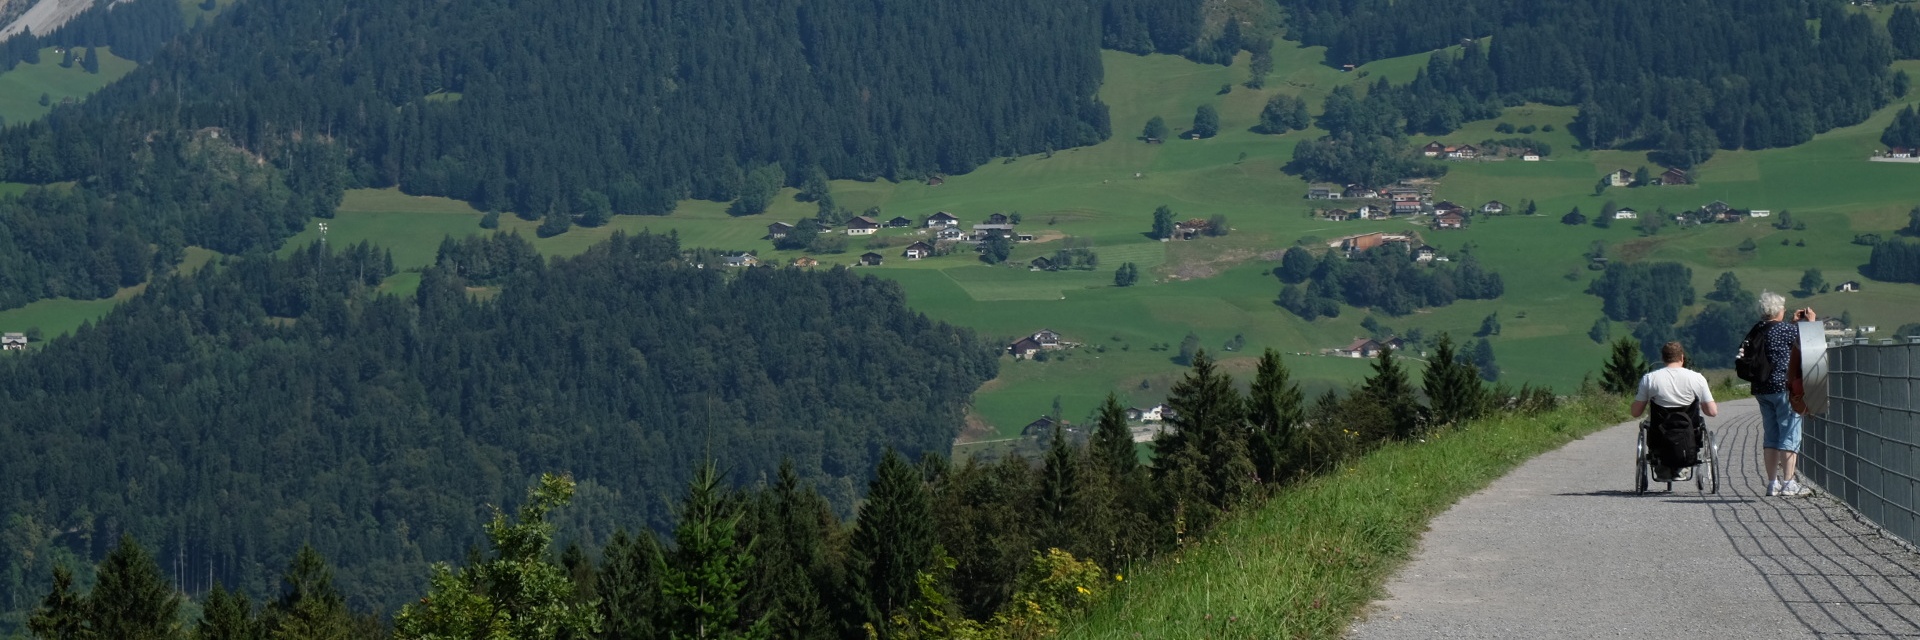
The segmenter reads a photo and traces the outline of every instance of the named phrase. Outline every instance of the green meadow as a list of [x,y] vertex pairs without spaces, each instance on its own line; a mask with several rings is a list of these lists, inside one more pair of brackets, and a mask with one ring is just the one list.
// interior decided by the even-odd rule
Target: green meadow
[[[1863,280],[1862,293],[1818,295],[1802,302],[1831,315],[1849,310],[1856,322],[1889,328],[1920,318],[1920,286],[1866,282],[1856,273],[1870,249],[1849,242],[1858,232],[1890,233],[1920,201],[1920,165],[1866,162],[1898,103],[1859,125],[1828,132],[1797,148],[1722,152],[1695,171],[1695,185],[1612,189],[1596,197],[1593,184],[1606,172],[1652,165],[1636,152],[1576,150],[1567,128],[1574,109],[1526,104],[1438,139],[1455,144],[1498,138],[1497,123],[1556,127],[1530,134],[1554,147],[1545,162],[1496,161],[1452,163],[1435,196],[1473,207],[1495,198],[1512,206],[1537,201],[1541,216],[1480,217],[1465,231],[1431,231],[1404,220],[1331,223],[1310,217],[1305,183],[1280,171],[1296,143],[1320,131],[1261,136],[1249,130],[1270,95],[1300,95],[1316,105],[1336,85],[1412,78],[1425,55],[1378,61],[1348,74],[1319,64],[1321,50],[1281,43],[1265,90],[1245,89],[1246,65],[1206,66],[1175,57],[1106,52],[1102,98],[1111,108],[1114,136],[1097,146],[998,160],[941,184],[839,181],[832,184],[837,202],[856,211],[879,206],[885,218],[949,211],[970,225],[997,211],[1018,211],[1037,242],[1018,245],[1008,266],[985,266],[968,252],[911,262],[899,256],[902,245],[921,237],[916,229],[887,229],[872,238],[849,238],[847,253],[817,256],[823,267],[852,264],[872,243],[886,263],[860,271],[897,281],[915,309],[1003,341],[1048,327],[1083,345],[1047,362],[1005,361],[1001,375],[975,395],[973,438],[1007,438],[1058,402],[1067,418],[1080,421],[1110,392],[1131,404],[1157,403],[1182,370],[1172,359],[1188,332],[1238,373],[1265,347],[1283,351],[1297,376],[1313,391],[1354,382],[1369,373],[1366,361],[1317,355],[1363,335],[1364,309],[1345,309],[1339,317],[1305,322],[1272,304],[1281,284],[1268,273],[1286,247],[1376,230],[1413,229],[1445,253],[1469,252],[1505,278],[1506,296],[1377,320],[1391,328],[1466,337],[1497,312],[1504,330],[1491,338],[1504,380],[1570,390],[1605,357],[1605,349],[1585,336],[1600,313],[1600,300],[1583,292],[1593,275],[1582,254],[1600,240],[1614,258],[1674,260],[1689,264],[1703,293],[1721,271],[1733,271],[1749,289],[1792,290],[1806,268],[1821,268],[1829,282]],[[522,234],[550,255],[573,255],[616,231],[675,231],[686,245],[758,252],[764,263],[785,265],[804,253],[775,250],[764,236],[767,223],[811,216],[815,206],[783,196],[762,216],[729,217],[725,203],[687,201],[671,216],[619,216],[610,225],[535,240],[535,223],[503,214],[500,230]],[[330,244],[370,241],[391,248],[402,271],[430,264],[441,238],[479,233],[480,212],[461,202],[388,190],[351,191],[328,226]],[[1742,208],[1790,210],[1806,231],[1779,231],[1755,221],[1642,233],[1628,223],[1605,229],[1560,225],[1559,216],[1576,206],[1591,216],[1608,200],[1645,212],[1694,208],[1717,198]],[[1146,237],[1153,208],[1163,203],[1185,218],[1225,215],[1232,230],[1226,237],[1163,243]],[[1183,132],[1202,103],[1218,106],[1223,130],[1216,138],[1149,145],[1136,139],[1143,124],[1156,114]],[[1092,241],[1101,262],[1093,271],[1030,272],[1027,260],[1052,253],[1068,235]],[[1112,286],[1113,269],[1125,261],[1141,268],[1142,282],[1126,289]],[[384,290],[405,295],[418,286],[418,273],[401,273]],[[320,238],[316,224],[286,244],[294,248]],[[1219,350],[1237,335],[1246,343],[1238,353]],[[1734,249],[1747,238],[1759,244],[1755,252]],[[1920,75],[1920,63],[1901,62],[1909,74]]]
[[[61,67],[59,63],[62,58],[59,48],[50,47],[40,50],[39,64],[20,64],[13,69],[0,74],[0,116],[7,124],[33,121],[47,114],[65,98],[81,99],[132,71],[137,66],[134,62],[115,56],[105,47],[97,50],[100,60],[100,69],[98,74],[85,72],[77,60],[71,67]],[[43,95],[49,96],[50,104],[45,107],[38,102]]]

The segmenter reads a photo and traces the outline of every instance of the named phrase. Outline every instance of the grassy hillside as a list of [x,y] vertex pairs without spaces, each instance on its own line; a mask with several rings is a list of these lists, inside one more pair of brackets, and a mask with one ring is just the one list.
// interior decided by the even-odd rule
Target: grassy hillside
[[62,55],[58,49],[49,47],[40,51],[40,64],[22,64],[9,71],[0,74],[0,117],[8,124],[33,121],[49,113],[52,107],[39,105],[41,95],[48,95],[53,106],[65,98],[81,99],[133,70],[137,64],[113,55],[105,48],[98,49],[100,69],[98,74],[86,73],[77,60],[72,67],[64,68],[59,65]]
[[[1306,184],[1280,171],[1298,141],[1321,135],[1317,130],[1272,136],[1249,132],[1265,99],[1278,92],[1303,96],[1313,104],[1338,84],[1410,78],[1425,56],[1381,60],[1348,74],[1319,64],[1320,50],[1280,44],[1266,91],[1245,90],[1246,65],[1204,66],[1174,57],[1105,53],[1102,98],[1111,106],[1115,137],[1096,146],[1007,159],[940,184],[840,181],[832,185],[841,206],[919,218],[944,209],[971,224],[996,211],[1019,211],[1039,242],[1017,246],[1010,266],[983,266],[970,254],[907,262],[890,246],[885,265],[861,269],[900,282],[915,309],[1007,339],[1049,327],[1086,346],[1050,362],[1007,362],[1000,377],[976,395],[977,438],[1008,437],[1059,401],[1068,419],[1081,420],[1109,391],[1140,404],[1158,401],[1180,369],[1158,345],[1176,346],[1190,330],[1212,351],[1242,334],[1248,355],[1270,346],[1289,353],[1314,353],[1360,336],[1365,310],[1348,309],[1338,318],[1304,322],[1272,304],[1280,285],[1268,274],[1279,252],[1299,241],[1377,230],[1413,228],[1405,221],[1329,223],[1307,217]],[[1855,233],[1896,229],[1920,199],[1920,166],[1865,162],[1897,104],[1860,125],[1830,132],[1794,149],[1721,152],[1697,171],[1698,185],[1612,190],[1595,198],[1592,185],[1606,172],[1648,164],[1640,153],[1576,151],[1566,129],[1574,109],[1527,104],[1442,138],[1453,143],[1497,137],[1495,123],[1554,125],[1556,131],[1532,133],[1555,147],[1547,162],[1454,163],[1436,195],[1472,207],[1489,200],[1538,201],[1542,216],[1482,219],[1465,231],[1419,231],[1443,252],[1467,249],[1506,278],[1506,297],[1378,320],[1400,331],[1471,333],[1489,313],[1499,313],[1505,331],[1492,339],[1504,380],[1571,388],[1606,355],[1585,333],[1600,315],[1600,300],[1582,292],[1593,275],[1581,255],[1595,241],[1605,241],[1614,257],[1676,260],[1689,264],[1703,293],[1722,270],[1733,270],[1750,289],[1791,290],[1806,267],[1821,268],[1831,283],[1856,278],[1869,248],[1848,243]],[[329,242],[371,241],[391,247],[402,269],[427,264],[442,236],[478,233],[479,212],[462,203],[385,191],[353,191],[330,224]],[[619,217],[610,225],[534,241],[542,252],[574,254],[617,230],[675,230],[687,245],[758,251],[765,262],[784,264],[802,253],[774,251],[764,236],[766,223],[810,217],[814,205],[782,197],[766,215],[728,217],[724,203],[689,201],[668,217]],[[1662,205],[1678,211],[1721,198],[1738,207],[1793,211],[1809,228],[1785,233],[1755,222],[1664,231],[1647,239],[1629,225],[1606,229],[1561,226],[1558,215],[1576,206],[1593,215],[1608,198],[1648,213]],[[1863,293],[1822,295],[1803,302],[1832,315],[1847,309],[1858,323],[1889,327],[1920,318],[1920,287],[1867,282]],[[1222,238],[1164,244],[1145,237],[1154,206],[1167,203],[1184,218],[1226,215],[1234,232]],[[1219,107],[1223,133],[1214,139],[1147,145],[1134,138],[1155,114],[1182,132],[1201,103]],[[1025,261],[1049,253],[1068,235],[1090,239],[1101,257],[1095,271],[1030,272]],[[1289,363],[1313,389],[1358,380],[1368,369],[1362,360],[1296,356]],[[1126,260],[1142,268],[1143,282],[1131,288],[1112,288],[1112,270]],[[844,255],[818,256],[824,264],[851,264],[869,240],[855,238]],[[535,224],[507,215],[501,228],[532,238]],[[387,284],[391,292],[410,293],[418,276],[404,273]],[[1229,368],[1250,369],[1252,356],[1222,353]],[[879,236],[904,244],[912,230],[887,230]],[[1754,253],[1733,250],[1749,237],[1760,245]],[[289,247],[319,237],[312,227]],[[1920,63],[1901,62],[1909,74],[1920,74]]]
[[1207,540],[1127,574],[1119,587],[1061,635],[1066,639],[1337,638],[1380,592],[1386,580],[1409,556],[1430,519],[1525,461],[1621,419],[1623,402],[1612,398],[1583,398],[1561,409],[1538,416],[1511,416],[1482,421],[1420,441],[1394,444],[1363,457],[1338,473],[1310,481],[1228,521]]

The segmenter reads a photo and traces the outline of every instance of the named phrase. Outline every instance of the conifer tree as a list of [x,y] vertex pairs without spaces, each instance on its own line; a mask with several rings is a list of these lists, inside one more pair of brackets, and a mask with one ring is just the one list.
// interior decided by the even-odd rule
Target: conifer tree
[[195,640],[260,640],[265,638],[261,624],[256,618],[252,602],[243,594],[226,590],[217,583],[202,602],[202,616],[193,636]]
[[1730,302],[1739,298],[1743,290],[1742,284],[1732,272],[1724,272],[1716,279],[1713,293],[1708,297],[1712,299],[1724,302]]
[[1487,395],[1475,368],[1465,363],[1462,354],[1456,352],[1450,334],[1441,333],[1423,376],[1423,387],[1428,399],[1433,423],[1437,425],[1456,424],[1478,417],[1484,409]]
[[1195,363],[1195,358],[1200,350],[1201,339],[1195,334],[1190,332],[1182,339],[1175,362],[1184,365],[1191,365]]
[[1490,341],[1483,338],[1475,342],[1471,356],[1473,364],[1477,369],[1481,379],[1491,382],[1497,381],[1500,373]]
[[573,205],[573,212],[579,216],[579,222],[582,227],[592,228],[603,226],[612,220],[613,212],[611,202],[607,196],[596,190],[586,189],[580,191],[576,196]]
[[1141,469],[1130,430],[1127,425],[1126,413],[1115,394],[1110,393],[1099,408],[1096,426],[1091,438],[1090,447],[1097,468],[1117,482],[1134,474]]
[[1304,397],[1297,384],[1290,379],[1290,372],[1278,352],[1270,348],[1263,351],[1247,398],[1247,421],[1251,430],[1249,448],[1256,471],[1263,482],[1273,486],[1298,472],[1299,462],[1296,458],[1295,432],[1304,421]]
[[1153,212],[1152,229],[1152,236],[1156,239],[1168,239],[1172,237],[1175,231],[1174,213],[1167,205],[1161,205]]
[[84,54],[81,60],[81,66],[87,73],[94,74],[98,74],[100,70],[100,61],[95,47],[90,45],[86,47]]
[[810,487],[803,485],[791,461],[782,462],[772,489],[761,493],[754,534],[756,579],[751,587],[756,606],[753,610],[769,613],[772,637],[802,640],[832,637],[831,613],[827,606],[832,595],[833,577],[829,553],[830,537],[838,524],[827,501]]
[[913,601],[918,593],[918,574],[932,569],[934,558],[934,530],[930,499],[920,472],[897,452],[890,449],[883,456],[869,490],[867,503],[860,509],[849,549],[850,631],[857,631],[864,624],[884,632],[892,615]]
[[1068,548],[1068,532],[1062,530],[1067,521],[1071,498],[1070,494],[1081,480],[1075,455],[1060,424],[1056,421],[1052,430],[1049,447],[1043,460],[1036,499],[1038,516],[1042,522],[1041,548]]
[[1412,386],[1405,371],[1394,357],[1394,349],[1382,348],[1372,367],[1374,373],[1366,379],[1361,389],[1362,393],[1387,411],[1393,418],[1389,431],[1390,437],[1402,439],[1412,437],[1419,429],[1422,411],[1414,397]]
[[1499,334],[1501,330],[1501,325],[1498,320],[1498,313],[1497,311],[1484,318],[1480,328],[1473,334],[1478,337],[1482,337]]
[[661,610],[661,577],[664,561],[658,542],[653,533],[647,531],[631,534],[623,529],[615,533],[603,551],[604,558],[596,581],[601,598],[599,609],[603,622],[603,633],[598,637],[608,640],[640,639],[658,637],[657,616]]
[[548,213],[540,225],[536,229],[536,235],[541,238],[553,237],[564,233],[571,229],[573,222],[571,214],[556,208]]
[[1910,149],[1920,146],[1920,112],[1916,112],[1913,106],[1909,105],[1897,113],[1894,119],[1884,131],[1881,139],[1882,143],[1890,147],[1904,147]]
[[707,462],[694,474],[674,532],[674,549],[668,553],[662,584],[665,626],[669,636],[681,638],[770,638],[770,621],[766,618],[743,620],[741,615],[755,558],[748,551],[753,542],[739,539],[742,512],[738,501],[729,495],[712,460]]
[[1203,104],[1198,107],[1195,114],[1193,124],[1193,133],[1201,138],[1210,138],[1218,134],[1219,126],[1219,117],[1217,109],[1212,104]]
[[47,640],[81,640],[93,637],[88,620],[90,615],[87,596],[74,590],[72,573],[63,566],[56,565],[53,570],[53,586],[28,620],[28,628],[36,638]]
[[[1155,486],[1148,477],[1148,469],[1141,464],[1124,409],[1115,395],[1110,394],[1099,409],[1098,420],[1089,449],[1089,472],[1108,493],[1105,504],[1112,542],[1109,549],[1095,550],[1094,555],[1110,566],[1116,566],[1128,560],[1141,557],[1153,549],[1156,532],[1149,516],[1157,506]],[[1100,499],[1096,495],[1088,500]]]
[[129,534],[124,534],[119,543],[98,566],[96,586],[86,598],[91,637],[130,640],[169,640],[183,637],[178,620],[180,597],[167,582],[153,557]]
[[1249,67],[1249,79],[1246,83],[1247,87],[1253,89],[1263,88],[1267,77],[1271,72],[1273,65],[1272,49],[1273,43],[1271,39],[1264,39],[1250,46],[1251,55]]
[[1898,59],[1920,59],[1920,13],[1910,6],[1902,5],[1894,8],[1887,24],[1887,29]]
[[1648,370],[1648,365],[1641,355],[1638,342],[1631,338],[1622,337],[1613,343],[1609,359],[1604,365],[1600,382],[1602,389],[1610,394],[1621,395],[1632,392],[1637,388],[1640,377]]
[[1234,508],[1251,495],[1257,481],[1254,466],[1247,452],[1244,400],[1234,388],[1231,376],[1219,371],[1204,350],[1196,351],[1189,373],[1171,388],[1167,404],[1174,415],[1167,420],[1171,427],[1155,440],[1156,453],[1164,462],[1156,461],[1156,475],[1177,510],[1184,514],[1189,531],[1202,531],[1212,528],[1224,511]]
[[354,620],[346,606],[344,598],[334,586],[331,573],[323,558],[309,543],[299,549],[283,577],[284,589],[282,596],[268,607],[264,617],[264,624],[269,635],[277,640],[348,640],[351,636]]

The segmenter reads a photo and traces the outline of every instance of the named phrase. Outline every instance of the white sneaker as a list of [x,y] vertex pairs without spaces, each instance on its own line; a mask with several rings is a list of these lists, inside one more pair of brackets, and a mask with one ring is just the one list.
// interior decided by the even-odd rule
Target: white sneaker
[[1786,497],[1797,496],[1807,493],[1807,490],[1795,480],[1790,480],[1778,491],[1777,495]]
[[1770,497],[1779,495],[1782,488],[1782,483],[1776,479],[1769,482],[1766,496]]

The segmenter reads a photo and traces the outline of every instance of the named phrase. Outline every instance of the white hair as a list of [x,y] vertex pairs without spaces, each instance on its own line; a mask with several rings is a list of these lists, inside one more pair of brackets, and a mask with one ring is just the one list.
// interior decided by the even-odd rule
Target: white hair
[[1785,300],[1781,295],[1768,291],[1763,291],[1758,298],[1758,308],[1760,315],[1763,319],[1770,319],[1774,317],[1784,315]]

